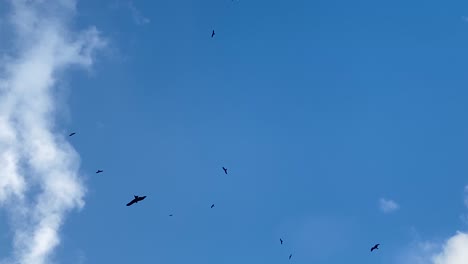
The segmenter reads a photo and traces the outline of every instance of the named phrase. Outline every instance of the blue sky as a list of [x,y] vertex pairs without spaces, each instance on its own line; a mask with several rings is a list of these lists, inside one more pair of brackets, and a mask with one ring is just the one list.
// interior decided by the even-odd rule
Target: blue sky
[[[39,21],[52,21],[65,28],[69,39],[51,49],[52,54],[74,44],[82,48],[65,53],[63,62],[52,55],[50,66],[55,80],[47,95],[55,109],[43,115],[55,121],[42,127],[59,141],[58,148],[73,147],[77,153],[64,155],[80,165],[67,167],[67,179],[86,190],[72,195],[77,199],[60,212],[64,222],[55,229],[61,242],[43,253],[44,259],[27,262],[32,264],[55,263],[361,263],[406,263],[465,264],[468,256],[456,254],[468,246],[465,197],[468,171],[467,75],[468,47],[468,3],[461,1],[442,2],[436,1],[241,1],[220,0],[194,1],[78,1],[74,10],[63,3],[75,3],[67,0],[35,5],[24,4],[15,8],[35,11]],[[34,204],[37,190],[47,193],[47,184],[29,175],[28,167],[19,174],[29,188],[10,191],[0,177],[0,244],[0,258],[7,264],[28,254],[13,245],[16,219],[11,200],[24,195]],[[15,35],[18,42],[29,40],[20,27],[12,27],[10,15],[14,7],[8,2],[1,2],[0,32],[5,36]],[[29,52],[38,49],[35,45],[19,48],[2,41],[0,45],[4,57],[27,61]],[[20,114],[19,125],[1,122],[7,114],[1,114],[0,126],[11,125],[19,139],[31,120]],[[2,71],[3,96],[17,94],[8,74]],[[148,195],[145,201],[130,207],[124,205],[135,195]],[[25,139],[12,144],[12,151],[31,143]],[[59,189],[52,200],[60,200],[68,191]],[[375,243],[381,243],[381,249],[371,254],[368,249]],[[10,147],[8,137],[0,135],[0,143]],[[79,34],[95,27],[99,33],[84,35]],[[51,6],[59,10],[42,13],[37,11]],[[12,60],[2,59],[2,68],[8,68]],[[39,34],[42,27],[31,26],[31,31]],[[61,9],[71,16],[62,18]],[[222,166],[230,171],[224,176]]]

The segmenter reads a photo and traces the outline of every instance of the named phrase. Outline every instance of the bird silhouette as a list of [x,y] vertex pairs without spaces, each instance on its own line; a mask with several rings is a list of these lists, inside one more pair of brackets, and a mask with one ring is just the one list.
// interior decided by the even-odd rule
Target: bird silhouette
[[227,169],[224,167],[221,168],[224,170],[225,174],[228,174]]
[[373,246],[370,251],[372,252],[373,250],[380,249],[378,248],[380,244],[377,244]]
[[213,29],[212,32],[211,37],[213,38],[215,34],[215,31]]
[[283,241],[280,237],[280,243],[283,244]]
[[102,170],[98,170],[97,169],[96,174],[101,173],[104,171]]
[[145,196],[140,197],[136,195],[134,195],[134,199],[128,203],[127,202],[126,206],[130,206],[135,203],[139,203],[138,202],[143,200],[147,197]]
[[215,205],[213,203],[210,208],[213,208]]
[[172,217],[174,215],[172,214],[168,215]]
[[77,133],[73,132],[69,134],[70,137],[76,134]]
[[292,255],[291,253],[289,256],[289,261],[291,259]]

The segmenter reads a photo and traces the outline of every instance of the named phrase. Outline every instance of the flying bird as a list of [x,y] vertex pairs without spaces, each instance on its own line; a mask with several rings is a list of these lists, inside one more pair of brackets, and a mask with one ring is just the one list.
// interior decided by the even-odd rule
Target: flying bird
[[98,170],[97,169],[96,174],[101,173],[104,171],[102,170]]
[[216,205],[212,204],[211,207],[212,208]]
[[280,243],[283,244],[283,241],[280,237]]
[[215,34],[215,31],[213,29],[212,32],[211,37],[213,38]]
[[70,137],[76,134],[75,132],[71,132],[73,133],[69,134]]
[[289,261],[291,259],[292,255],[291,253],[289,256]]
[[224,170],[225,174],[229,174],[227,172],[227,169],[224,167],[221,168]]
[[371,249],[371,253],[373,250],[380,249],[378,248],[380,244],[378,244],[374,245]]
[[130,206],[135,203],[139,203],[138,202],[143,200],[147,197],[145,196],[140,197],[136,195],[134,195],[134,199],[128,203],[127,202],[126,206]]
[[168,215],[172,217],[174,215],[172,214]]

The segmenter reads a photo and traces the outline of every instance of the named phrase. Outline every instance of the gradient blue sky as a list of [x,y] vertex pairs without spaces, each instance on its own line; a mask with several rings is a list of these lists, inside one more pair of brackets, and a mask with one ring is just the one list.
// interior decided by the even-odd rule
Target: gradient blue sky
[[[63,83],[69,90],[66,101],[69,111],[59,118],[59,128],[65,134],[75,130],[76,135],[68,139],[81,156],[81,170],[88,190],[85,207],[68,215],[62,233],[62,243],[54,253],[57,263],[202,263],[206,264],[263,263],[377,263],[390,264],[403,263],[413,249],[423,243],[441,244],[458,230],[468,230],[460,216],[468,212],[463,203],[464,187],[468,182],[468,66],[468,21],[468,1],[337,1],[271,1],[221,0],[187,1],[182,0],[144,1],[107,0],[103,1],[79,1],[74,29],[95,25],[107,41],[107,47],[99,52],[97,62],[90,71],[69,70]],[[378,207],[381,198],[395,201],[400,208],[386,214]],[[9,228],[2,215],[0,244],[11,245]],[[145,201],[131,207],[124,206],[135,194],[148,196]],[[375,243],[381,243],[381,250],[370,254],[369,249]],[[0,247],[0,256],[8,255],[9,247]],[[229,175],[224,175],[221,166],[229,168]],[[212,28],[217,32],[215,38],[210,37]],[[96,169],[104,170],[103,174],[93,174]]]

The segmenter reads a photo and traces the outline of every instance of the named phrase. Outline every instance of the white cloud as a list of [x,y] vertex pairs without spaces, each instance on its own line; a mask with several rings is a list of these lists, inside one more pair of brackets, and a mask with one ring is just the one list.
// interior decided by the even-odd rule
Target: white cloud
[[389,200],[382,198],[379,201],[379,206],[382,212],[386,213],[390,213],[395,211],[399,209],[400,206],[394,201],[393,200]]
[[[407,254],[404,254],[403,261],[398,261],[398,263],[409,264],[468,264],[468,233],[458,231],[457,233],[442,243],[434,243],[432,242],[418,243],[416,247],[411,247]],[[464,189],[464,197],[463,197],[465,206],[468,207],[468,184]],[[461,215],[460,218],[463,222],[468,223],[468,215]]]
[[[442,245],[440,251],[432,255],[430,264],[464,264],[468,263],[468,233],[458,232],[453,236],[451,237]],[[465,206],[468,208],[468,185],[464,187],[464,196],[463,198]],[[462,221],[468,221],[468,215],[462,215],[461,217]]]
[[0,204],[9,214],[14,235],[14,253],[5,263],[38,264],[48,263],[53,250],[60,242],[59,231],[67,212],[76,208],[81,208],[84,204],[85,189],[78,176],[79,156],[62,135],[56,132],[54,119],[57,108],[56,97],[57,82],[62,71],[73,65],[85,67],[92,65],[94,51],[104,45],[96,28],[91,28],[82,32],[73,32],[66,26],[75,12],[76,1],[72,0],[51,0],[45,1],[9,0],[8,22],[14,38],[8,54],[1,54],[7,58],[0,62]]
[[426,242],[420,242],[414,244],[408,248],[402,258],[398,259],[396,263],[407,264],[464,264],[468,263],[468,233],[458,232],[446,241],[442,243]]
[[452,237],[445,243],[441,252],[435,255],[432,259],[432,264],[464,264],[468,263],[468,234],[460,232],[456,232],[458,233]]

